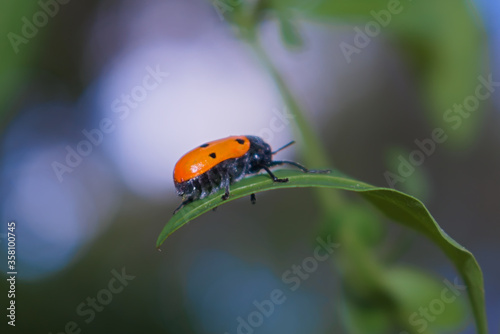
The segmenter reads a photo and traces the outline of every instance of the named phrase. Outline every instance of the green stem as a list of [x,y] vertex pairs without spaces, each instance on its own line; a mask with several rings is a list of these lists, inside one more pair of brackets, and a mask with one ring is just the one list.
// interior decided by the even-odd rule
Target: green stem
[[307,149],[305,156],[308,164],[317,165],[323,167],[329,165],[326,152],[318,138],[317,135],[310,125],[302,110],[290,91],[279,72],[278,72],[267,54],[263,49],[259,41],[255,41],[252,45],[259,59],[276,84],[279,91],[290,111],[293,115],[298,129],[298,134],[302,137],[304,145]]
[[[287,106],[294,117],[297,128],[296,130],[297,134],[302,137],[304,147],[303,152],[306,163],[313,168],[332,166],[325,149],[318,137],[316,133],[310,125],[303,111],[285,83],[282,77],[261,45],[257,36],[251,40],[251,45],[265,69],[270,74],[282,96]],[[341,206],[344,201],[339,192],[323,189],[316,189],[317,198],[321,207],[328,217],[331,217],[334,211]]]
[[[391,292],[385,285],[382,273],[383,267],[380,262],[373,258],[365,251],[361,251],[361,243],[357,234],[351,234],[350,238],[346,238],[346,233],[349,229],[348,225],[344,226],[344,221],[339,220],[339,212],[342,212],[348,204],[346,200],[342,197],[340,192],[316,187],[315,191],[319,206],[324,215],[324,219],[329,222],[329,230],[335,239],[342,244],[347,244],[352,243],[351,247],[347,247],[343,253],[346,258],[348,263],[356,263],[355,267],[355,271],[368,273],[370,280],[365,279],[367,284],[376,290],[381,291],[389,298],[393,298]],[[304,145],[303,154],[308,165],[316,167],[332,166],[329,160],[324,147],[304,114],[303,110],[295,99],[282,77],[261,45],[256,34],[252,35],[251,44],[259,59],[276,84],[286,104],[294,116],[297,128],[297,135],[301,135]],[[337,267],[344,273],[344,280],[350,280],[349,275],[345,271],[350,265],[335,262]],[[397,314],[396,318],[401,317],[395,321],[405,323],[401,314]],[[358,248],[356,252],[352,250]]]

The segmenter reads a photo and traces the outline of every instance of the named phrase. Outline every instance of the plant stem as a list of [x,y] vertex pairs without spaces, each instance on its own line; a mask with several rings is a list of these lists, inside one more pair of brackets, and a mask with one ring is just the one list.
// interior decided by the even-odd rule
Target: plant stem
[[[293,114],[297,128],[296,133],[302,137],[305,149],[302,153],[308,166],[319,166],[333,166],[327,157],[326,150],[315,132],[310,125],[303,111],[285,83],[280,73],[277,71],[270,58],[262,47],[258,38],[256,37],[250,42],[253,49],[264,67],[271,76],[275,83],[291,113]],[[344,200],[338,191],[334,191],[323,189],[315,189],[320,205],[327,216],[341,206]]]

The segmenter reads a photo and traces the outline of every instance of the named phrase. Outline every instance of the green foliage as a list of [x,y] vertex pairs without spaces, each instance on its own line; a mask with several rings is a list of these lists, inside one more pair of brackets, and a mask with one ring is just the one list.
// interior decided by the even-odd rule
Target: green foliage
[[[383,16],[382,12],[391,14],[385,20],[387,24],[380,25],[380,32],[369,40],[384,38],[392,42],[408,60],[409,67],[414,69],[413,73],[424,105],[427,109],[430,122],[433,128],[443,128],[450,137],[446,144],[452,147],[468,146],[474,141],[483,115],[481,106],[469,115],[466,122],[454,123],[444,114],[456,105],[463,104],[465,98],[475,94],[479,76],[485,76],[490,70],[483,65],[487,52],[484,42],[486,38],[483,26],[475,10],[473,2],[469,0],[424,0],[414,1],[380,0],[262,0],[253,5],[242,2],[224,14],[226,18],[237,27],[247,32],[246,38],[253,36],[255,27],[263,17],[278,18],[284,44],[295,48],[301,45],[300,33],[297,29],[298,19],[336,24],[351,24],[353,28],[352,35],[355,35],[354,26],[364,31],[369,22],[378,22],[376,17]],[[345,43],[355,46],[354,38],[346,38]]]
[[[479,76],[484,74],[482,65],[484,33],[469,1],[445,0],[441,1],[425,0],[408,2],[393,0],[263,0],[255,2],[238,2],[224,15],[239,37],[251,45],[258,59],[274,81],[295,120],[296,138],[302,145],[303,160],[309,166],[319,167],[332,166],[319,138],[309,124],[306,112],[302,109],[259,41],[258,26],[265,17],[278,21],[283,43],[294,50],[303,45],[298,23],[302,20],[349,24],[362,30],[379,15],[392,10],[390,18],[369,41],[382,35],[398,47],[412,69],[424,105],[428,111],[431,128],[442,128],[449,138],[446,144],[457,147],[469,145],[473,140],[482,116],[479,108],[469,115],[466,121],[453,128],[444,115],[456,104],[462,104],[465,99],[475,93]],[[391,189],[375,187],[339,174],[325,175],[304,174],[280,170],[277,175],[290,178],[290,183],[274,184],[265,176],[257,176],[246,179],[233,186],[231,200],[265,190],[298,187],[313,187],[322,217],[323,229],[333,236],[343,247],[334,262],[342,280],[344,296],[342,320],[351,333],[385,333],[403,329],[411,333],[454,329],[463,317],[463,307],[460,301],[449,307],[439,320],[419,328],[409,321],[409,314],[429,302],[428,298],[439,298],[441,284],[422,272],[398,267],[390,268],[377,257],[374,251],[384,231],[378,216],[368,213],[367,208],[347,200],[338,190],[348,190],[356,192],[392,220],[418,231],[434,242],[455,266],[467,287],[467,292],[476,323],[477,333],[487,333],[487,327],[482,273],[473,255],[446,234],[439,226],[421,202],[410,195]],[[221,204],[220,193],[187,206],[169,221],[158,238],[158,246],[174,231],[189,221]],[[415,194],[426,196],[428,188],[419,187],[419,182],[425,183],[425,175],[417,173],[404,189]],[[418,295],[410,291],[424,291]],[[353,39],[345,41],[355,44]]]
[[31,2],[24,3],[18,2],[5,2],[0,13],[0,30],[6,33],[0,46],[0,53],[1,57],[0,68],[0,124],[4,124],[12,98],[24,83],[28,76],[31,65],[30,62],[36,54],[37,49],[40,44],[40,37],[31,39],[25,39],[26,44],[23,43],[15,45],[12,44],[9,35],[14,34],[23,38],[22,29],[24,22],[20,19],[24,16],[30,19],[37,9],[37,2]]
[[[274,0],[274,4],[279,12],[290,7],[295,8],[302,16],[312,20],[327,20],[348,22],[363,29],[365,24],[375,20],[374,13],[387,12],[391,7],[396,14],[392,14],[389,23],[382,30],[381,34],[387,36],[405,52],[415,69],[415,73],[420,80],[420,89],[429,109],[429,118],[433,126],[450,130],[450,123],[444,119],[444,113],[456,104],[461,104],[467,96],[474,95],[479,75],[484,75],[487,70],[483,65],[486,52],[484,44],[485,34],[472,2],[468,0],[447,0],[435,1],[431,0],[409,1],[383,0],[320,0],[316,1],[298,0]],[[478,109],[470,115],[466,122],[462,122],[459,127],[450,132],[450,144],[457,146],[469,145],[473,140],[483,115]]]
[[[395,297],[400,302],[401,308],[405,318],[409,318],[421,308],[433,308],[437,305],[444,305],[444,310],[437,316],[428,323],[428,327],[438,330],[453,330],[453,325],[462,322],[466,317],[466,309],[462,299],[459,303],[456,298],[461,298],[463,291],[458,289],[451,289],[450,285],[454,283],[450,281],[441,281],[435,277],[426,274],[420,271],[410,268],[400,268],[385,271],[385,278],[387,285],[391,287]],[[417,332],[424,328],[424,326],[417,327]],[[459,286],[457,287],[463,289],[463,287]]]
[[[344,298],[342,308],[346,323],[350,333],[363,333],[384,334],[390,332],[399,332],[398,328],[394,328],[392,323],[411,321],[414,326],[408,329],[411,333],[432,333],[455,330],[458,325],[465,319],[466,309],[460,290],[452,291],[447,284],[452,283],[440,281],[436,278],[410,268],[399,267],[381,272],[382,277],[390,294],[382,304],[379,297],[377,301],[369,296],[361,296],[351,287],[345,287],[344,295],[349,295]],[[437,305],[443,305],[443,311],[437,316],[430,314],[431,321],[428,321],[419,313],[421,309],[428,309]],[[355,303],[351,301],[363,298],[363,303]],[[444,301],[440,298],[444,295]],[[395,319],[394,315],[400,317]]]
[[[339,173],[329,174],[305,174],[297,171],[276,171],[277,176],[281,178],[289,177],[289,183],[274,183],[267,175],[259,175],[247,178],[231,187],[231,197],[224,202],[221,198],[222,193],[215,194],[187,205],[171,218],[161,232],[157,242],[157,248],[175,231],[190,221],[211,210],[218,206],[239,198],[249,196],[253,193],[277,189],[308,187],[319,187],[353,191],[358,193],[382,212],[389,218],[405,226],[415,229],[428,237],[440,248],[455,265],[463,280],[467,286],[467,290],[478,326],[478,333],[486,333],[486,326],[483,279],[481,270],[473,255],[444,232],[421,202],[413,197],[392,189],[377,187],[343,176]],[[411,304],[411,298],[401,298]],[[392,274],[385,274],[390,279]],[[399,288],[400,295],[405,297]]]
[[[430,183],[428,179],[428,176],[424,167],[421,166],[413,171],[410,176],[406,177],[404,182],[399,182],[398,189],[404,192],[420,199],[424,201],[429,197],[430,191]],[[398,147],[393,147],[388,150],[386,160],[386,164],[389,170],[393,171],[397,171],[399,166],[401,162],[397,157],[408,157],[411,152],[406,149]]]

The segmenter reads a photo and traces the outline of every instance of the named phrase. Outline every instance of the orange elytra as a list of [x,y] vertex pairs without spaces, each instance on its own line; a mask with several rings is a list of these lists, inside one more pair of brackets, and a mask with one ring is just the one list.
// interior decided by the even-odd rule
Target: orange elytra
[[[303,166],[293,161],[273,161],[272,156],[276,153],[294,143],[293,141],[273,152],[270,146],[262,138],[254,136],[231,136],[226,138],[205,143],[187,153],[179,159],[174,168],[174,182],[178,195],[182,196],[183,200],[179,207],[175,210],[174,214],[186,204],[205,197],[222,189],[226,190],[221,199],[226,200],[230,194],[230,185],[240,180],[247,175],[259,173],[262,169],[266,171],[274,182],[288,182],[287,178],[282,179],[278,178],[269,169],[274,166],[286,164],[292,165],[307,173],[328,173],[328,170],[324,171],[309,170]],[[255,195],[251,193],[251,202],[255,203]]]
[[177,183],[181,183],[192,179],[206,172],[223,161],[230,159],[242,157],[250,149],[250,140],[245,136],[229,136],[231,137],[224,138],[200,145],[200,146],[190,151],[180,158],[174,169],[174,181]]

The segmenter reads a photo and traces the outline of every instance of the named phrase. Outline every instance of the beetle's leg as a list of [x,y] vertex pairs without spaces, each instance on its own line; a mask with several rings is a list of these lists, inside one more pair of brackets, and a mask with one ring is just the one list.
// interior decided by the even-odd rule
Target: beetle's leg
[[302,165],[296,162],[290,161],[285,161],[281,160],[283,161],[272,161],[269,166],[271,167],[274,166],[286,164],[292,165],[298,168],[305,173],[317,173],[326,174],[331,172],[331,170],[310,170],[305,167]]
[[255,204],[256,202],[256,198],[255,194],[251,194],[250,199],[252,204]]
[[225,188],[225,192],[223,196],[222,194],[222,200],[226,200],[229,198],[230,192],[230,178],[228,173],[226,173],[223,177],[221,181],[221,187]]
[[276,177],[268,167],[264,165],[262,165],[262,168],[266,170],[266,171],[270,176],[274,182],[282,182],[280,183],[288,182],[288,178],[281,179]]
[[225,192],[223,196],[222,194],[222,200],[227,200],[229,197],[230,193],[229,189],[229,185],[228,184],[225,188]]
[[174,210],[173,214],[176,214],[181,208],[190,203],[194,200],[191,199],[185,199],[187,200],[183,200],[179,206]]

